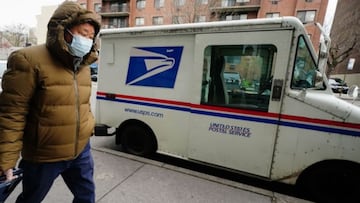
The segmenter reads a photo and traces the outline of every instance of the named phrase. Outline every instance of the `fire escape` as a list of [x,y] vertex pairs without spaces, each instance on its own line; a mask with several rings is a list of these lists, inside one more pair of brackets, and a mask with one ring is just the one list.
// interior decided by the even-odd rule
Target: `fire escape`
[[257,18],[258,11],[260,10],[260,6],[261,0],[222,0],[217,2],[214,6],[210,8],[212,18],[211,21],[219,21],[231,20],[248,19]]
[[129,25],[129,20],[130,10],[129,6],[130,0],[125,0],[121,1],[117,0],[103,0],[102,2],[102,6],[101,10],[98,15],[100,15],[102,20],[103,28],[115,28],[128,27]]

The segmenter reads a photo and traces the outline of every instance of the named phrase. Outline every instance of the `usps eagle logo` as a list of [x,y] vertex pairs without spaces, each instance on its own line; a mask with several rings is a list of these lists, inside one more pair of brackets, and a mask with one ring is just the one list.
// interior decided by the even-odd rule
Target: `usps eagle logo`
[[127,85],[146,86],[157,87],[170,88],[174,87],[179,66],[182,54],[183,48],[182,46],[174,46],[172,47],[133,47],[130,52],[130,58],[127,77],[126,82]]

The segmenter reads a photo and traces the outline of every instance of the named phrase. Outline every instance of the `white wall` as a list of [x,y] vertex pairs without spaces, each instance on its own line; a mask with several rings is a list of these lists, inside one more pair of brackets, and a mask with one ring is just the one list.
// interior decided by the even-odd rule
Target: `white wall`
[[40,14],[36,16],[37,22],[36,31],[35,29],[35,34],[37,38],[37,42],[38,44],[42,44],[45,43],[46,39],[47,29],[47,25],[49,21],[50,18],[55,10],[58,6],[59,5],[54,5],[52,6],[43,6],[41,9],[41,14]]

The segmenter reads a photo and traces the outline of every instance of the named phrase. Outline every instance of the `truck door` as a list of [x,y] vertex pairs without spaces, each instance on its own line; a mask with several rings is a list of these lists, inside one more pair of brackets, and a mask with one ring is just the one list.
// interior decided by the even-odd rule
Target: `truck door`
[[266,177],[270,176],[273,154],[275,148],[283,87],[288,65],[292,33],[291,29],[275,31],[200,34],[196,36],[195,51],[195,66],[193,74],[193,95],[188,153],[188,158]]

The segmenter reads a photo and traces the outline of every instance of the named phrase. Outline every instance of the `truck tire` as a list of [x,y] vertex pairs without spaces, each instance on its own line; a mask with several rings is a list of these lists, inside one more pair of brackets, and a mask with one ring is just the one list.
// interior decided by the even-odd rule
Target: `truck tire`
[[336,202],[360,202],[360,165],[352,162],[344,161],[329,161],[325,162],[322,162],[307,169],[302,173],[298,179],[296,184],[299,188],[301,193],[307,198],[313,201],[322,203],[323,202],[329,203]]
[[154,136],[150,129],[143,125],[133,124],[129,124],[122,129],[121,138],[121,143],[124,151],[139,156],[148,156],[155,152],[156,150],[156,144]]

